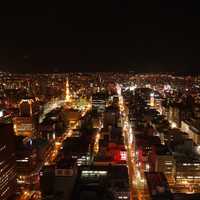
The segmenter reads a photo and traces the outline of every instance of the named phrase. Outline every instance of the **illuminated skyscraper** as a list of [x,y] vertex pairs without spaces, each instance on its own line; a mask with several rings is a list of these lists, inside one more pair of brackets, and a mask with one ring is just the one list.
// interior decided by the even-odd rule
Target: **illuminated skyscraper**
[[16,181],[16,170],[15,155],[14,140],[14,136],[13,125],[11,124],[0,124],[0,200],[6,200],[12,198],[15,193]]
[[32,115],[32,106],[33,100],[31,99],[22,99],[19,104],[20,116],[23,117],[31,117]]
[[16,134],[17,135],[21,135],[31,137],[34,131],[33,114],[33,100],[31,99],[22,99],[19,104],[19,106],[20,116],[16,117],[13,118],[14,130]]

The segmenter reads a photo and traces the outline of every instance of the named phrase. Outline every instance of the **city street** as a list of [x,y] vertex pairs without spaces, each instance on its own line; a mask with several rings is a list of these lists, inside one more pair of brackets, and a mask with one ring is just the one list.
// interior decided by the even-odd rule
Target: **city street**
[[136,163],[134,157],[135,151],[134,153],[135,146],[134,142],[135,142],[133,131],[130,124],[128,117],[128,109],[124,104],[123,97],[121,96],[119,96],[119,103],[122,121],[123,127],[124,137],[124,141],[127,152],[127,163],[129,172],[129,176],[131,199],[134,200],[149,200],[149,195],[148,197],[147,191],[144,185],[144,173],[141,173],[139,166]]
[[[62,144],[67,138],[72,136],[74,128],[75,130],[79,123],[79,121],[78,121],[72,125],[66,131],[62,136],[56,138],[53,142],[53,147],[49,152],[44,161],[38,169],[39,169],[38,174],[43,165],[50,165],[55,164],[56,159],[59,152],[62,146]],[[41,195],[40,191],[26,191],[16,200],[39,200],[41,199]],[[82,112],[81,115],[83,118],[87,112],[91,109],[91,105],[89,103]]]

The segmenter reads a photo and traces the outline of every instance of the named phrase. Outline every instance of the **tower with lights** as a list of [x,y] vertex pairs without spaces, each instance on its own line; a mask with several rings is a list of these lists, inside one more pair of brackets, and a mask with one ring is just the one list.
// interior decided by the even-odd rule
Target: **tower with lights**
[[70,96],[69,83],[68,77],[67,76],[66,83],[65,96],[65,100],[66,102],[70,102]]
[[155,100],[154,93],[151,93],[150,96],[150,106],[153,107],[155,106]]

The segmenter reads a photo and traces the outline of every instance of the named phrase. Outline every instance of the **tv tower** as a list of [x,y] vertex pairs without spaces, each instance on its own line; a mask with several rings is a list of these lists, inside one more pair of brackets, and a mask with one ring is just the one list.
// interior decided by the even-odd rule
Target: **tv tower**
[[65,100],[66,102],[70,102],[70,96],[69,83],[68,77],[67,76],[66,83],[65,96]]

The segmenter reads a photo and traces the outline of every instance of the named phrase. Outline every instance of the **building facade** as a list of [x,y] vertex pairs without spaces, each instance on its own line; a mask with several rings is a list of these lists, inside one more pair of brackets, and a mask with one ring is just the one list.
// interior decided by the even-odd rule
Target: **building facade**
[[12,124],[1,124],[0,127],[0,175],[0,199],[2,200],[13,199],[11,198],[15,195],[16,179],[16,170],[15,157],[14,138],[14,133]]

